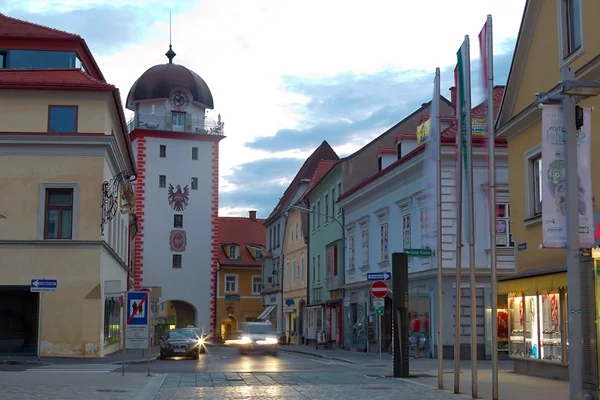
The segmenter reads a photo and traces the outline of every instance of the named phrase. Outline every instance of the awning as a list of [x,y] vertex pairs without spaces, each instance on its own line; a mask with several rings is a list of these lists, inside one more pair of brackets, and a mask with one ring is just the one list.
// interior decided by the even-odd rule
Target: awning
[[256,318],[259,320],[266,320],[268,315],[276,308],[276,305],[270,305]]
[[550,274],[539,276],[535,276],[499,281],[499,293],[519,292],[528,291],[543,291],[554,288],[566,288],[568,284],[567,272],[561,272],[559,273]]

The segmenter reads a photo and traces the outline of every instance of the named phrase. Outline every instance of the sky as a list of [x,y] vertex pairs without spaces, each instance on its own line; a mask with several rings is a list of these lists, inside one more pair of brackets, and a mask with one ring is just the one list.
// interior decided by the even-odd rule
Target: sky
[[107,81],[119,87],[124,100],[132,84],[148,68],[168,61],[165,55],[169,44],[169,9],[172,13],[172,44],[177,55],[173,61],[198,73],[208,84],[213,96],[215,108],[208,116],[215,120],[221,114],[227,137],[220,143],[220,215],[248,215],[248,210],[257,210],[261,219],[268,216],[304,161],[323,140],[327,140],[341,158],[351,154],[414,111],[423,103],[431,100],[435,67],[441,68],[442,94],[449,100],[457,51],[467,34],[470,38],[474,105],[482,101],[478,35],[489,13],[493,16],[495,85],[506,84],[525,0],[420,0],[416,2],[389,0],[358,1],[354,0],[198,0],[122,0],[118,2],[102,0],[0,0],[0,13],[81,35],[87,41]]

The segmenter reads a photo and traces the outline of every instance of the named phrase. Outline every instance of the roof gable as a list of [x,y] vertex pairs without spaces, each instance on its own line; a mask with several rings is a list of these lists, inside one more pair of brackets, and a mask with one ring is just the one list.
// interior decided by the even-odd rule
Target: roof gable
[[[219,251],[219,262],[224,265],[233,265],[258,267],[262,265],[262,260],[256,260],[248,247],[253,248],[259,247],[264,250],[265,247],[266,229],[264,225],[264,219],[259,219],[253,220],[247,217],[219,217],[219,242],[221,245]],[[238,245],[239,259],[229,259],[223,247],[230,244]]]
[[310,182],[305,191],[298,201],[299,202],[307,198],[310,194],[329,173],[335,166],[339,161],[327,160],[320,160],[315,172],[310,180]]

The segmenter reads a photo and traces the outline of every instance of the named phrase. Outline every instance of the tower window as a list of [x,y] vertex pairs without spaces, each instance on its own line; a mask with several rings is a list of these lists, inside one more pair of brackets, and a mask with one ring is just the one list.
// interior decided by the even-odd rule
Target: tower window
[[172,259],[172,268],[182,268],[182,255],[178,254],[173,254]]
[[183,228],[183,215],[179,214],[175,214],[174,217],[174,228]]
[[161,158],[165,158],[166,156],[166,145],[160,145],[160,156]]
[[166,186],[166,176],[164,175],[160,175],[159,178],[159,187],[161,188],[165,188]]
[[198,148],[196,147],[192,147],[192,160],[198,160]]
[[198,190],[198,179],[197,177],[193,177],[191,181],[191,189],[194,190]]

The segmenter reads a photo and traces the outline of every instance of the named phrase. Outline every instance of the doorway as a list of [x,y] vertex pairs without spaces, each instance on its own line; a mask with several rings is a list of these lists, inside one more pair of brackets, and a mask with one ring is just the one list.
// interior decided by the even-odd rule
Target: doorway
[[185,114],[180,112],[172,112],[172,130],[175,131],[183,132],[185,129]]
[[0,286],[0,353],[8,355],[14,354],[21,355],[37,354],[38,336],[39,306],[39,294],[30,292],[30,286]]

